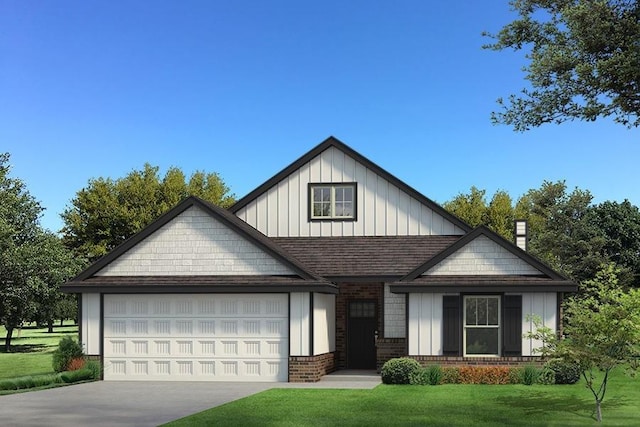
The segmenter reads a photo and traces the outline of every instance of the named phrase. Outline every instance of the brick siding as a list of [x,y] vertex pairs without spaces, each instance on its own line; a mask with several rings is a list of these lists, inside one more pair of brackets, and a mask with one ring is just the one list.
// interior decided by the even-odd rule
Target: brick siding
[[289,382],[317,382],[325,375],[335,371],[335,353],[325,353],[325,354],[313,356],[289,356]]

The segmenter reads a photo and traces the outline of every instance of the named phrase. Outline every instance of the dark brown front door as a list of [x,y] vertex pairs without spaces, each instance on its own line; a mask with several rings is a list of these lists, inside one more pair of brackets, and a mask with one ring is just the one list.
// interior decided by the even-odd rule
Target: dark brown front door
[[376,303],[372,301],[350,301],[349,306],[348,329],[348,368],[355,369],[376,369],[376,358],[375,335],[377,327],[377,310]]

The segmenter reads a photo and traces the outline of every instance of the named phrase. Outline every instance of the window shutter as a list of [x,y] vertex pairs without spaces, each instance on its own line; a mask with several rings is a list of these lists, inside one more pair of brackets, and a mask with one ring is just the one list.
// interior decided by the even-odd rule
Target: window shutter
[[522,295],[504,295],[503,300],[503,356],[522,356]]
[[454,356],[459,356],[461,353],[461,327],[460,304],[460,296],[443,296],[443,355]]

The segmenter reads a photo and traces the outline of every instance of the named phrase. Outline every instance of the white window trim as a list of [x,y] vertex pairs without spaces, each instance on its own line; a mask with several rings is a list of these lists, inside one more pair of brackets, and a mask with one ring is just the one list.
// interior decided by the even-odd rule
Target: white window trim
[[[309,183],[309,218],[312,220],[356,220],[357,198],[357,192],[356,183]],[[330,206],[331,216],[318,216],[314,215],[314,202],[313,193],[316,188],[330,188]],[[352,206],[352,214],[347,216],[338,216],[334,214],[335,212],[336,201],[335,197],[336,189],[340,188],[348,188],[352,190],[352,198],[351,202]]]
[[[463,341],[463,357],[500,357],[502,341],[502,328],[501,297],[498,295],[465,295],[463,303]],[[498,325],[466,325],[466,310],[467,300],[472,298],[493,298],[498,300]],[[467,329],[481,329],[479,328],[485,329],[490,328],[494,328],[498,330],[497,353],[479,354],[467,354],[466,350],[467,348],[467,335],[466,333]]]

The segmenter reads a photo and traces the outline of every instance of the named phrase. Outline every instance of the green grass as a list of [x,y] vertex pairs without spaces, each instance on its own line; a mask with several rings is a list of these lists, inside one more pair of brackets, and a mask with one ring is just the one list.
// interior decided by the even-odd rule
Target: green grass
[[[594,402],[590,393],[581,382],[574,385],[535,386],[513,385],[467,385],[403,386],[381,385],[372,390],[292,389],[273,389],[169,423],[171,427],[215,425],[236,426],[384,426],[494,426],[498,425],[521,426],[572,426],[597,425],[593,416]],[[640,384],[616,371],[610,382],[608,394],[603,404],[603,426],[621,426],[640,425]]]
[[54,333],[48,334],[46,328],[27,327],[23,328],[20,332],[14,331],[12,342],[12,353],[5,353],[4,350],[6,331],[4,327],[0,326],[0,380],[10,378],[51,373],[53,373],[52,362],[52,354],[62,337],[68,335],[77,336],[78,330],[78,326],[72,326],[54,327]]

